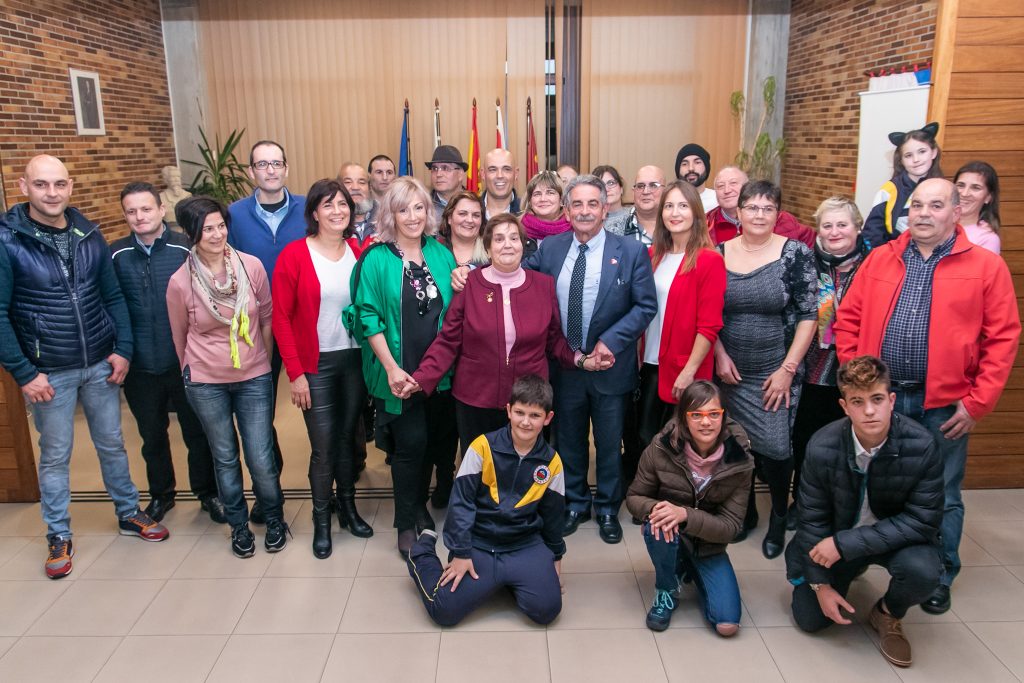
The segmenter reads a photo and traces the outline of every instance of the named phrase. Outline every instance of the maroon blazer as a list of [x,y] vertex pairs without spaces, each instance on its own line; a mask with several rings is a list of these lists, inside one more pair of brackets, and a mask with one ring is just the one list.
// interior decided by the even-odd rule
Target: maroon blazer
[[574,367],[575,352],[568,345],[562,331],[553,277],[525,269],[526,281],[510,293],[512,315],[515,326],[516,338],[509,357],[505,357],[505,334],[501,287],[486,281],[480,268],[470,272],[464,290],[453,298],[440,331],[412,376],[428,395],[432,393],[443,376],[457,360],[452,387],[453,396],[458,400],[474,407],[495,409],[504,408],[508,403],[514,381],[525,374],[536,374],[547,379],[549,357],[568,367]]

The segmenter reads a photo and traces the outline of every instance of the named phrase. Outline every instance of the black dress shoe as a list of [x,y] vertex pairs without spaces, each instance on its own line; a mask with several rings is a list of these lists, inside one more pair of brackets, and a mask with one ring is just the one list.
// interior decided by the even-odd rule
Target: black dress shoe
[[563,529],[563,536],[568,536],[575,532],[581,523],[591,520],[591,513],[588,511],[584,512],[570,511],[565,512],[565,519]]
[[223,504],[217,496],[209,496],[200,499],[201,509],[209,514],[212,521],[219,524],[227,524],[226,512]]
[[939,585],[929,598],[920,605],[921,609],[929,614],[938,615],[945,613],[951,608],[951,602],[950,587]]
[[615,544],[621,542],[623,533],[622,528],[616,515],[606,514],[608,515],[598,515],[596,519],[599,527],[599,534],[602,540],[609,544]]
[[175,506],[175,501],[173,497],[159,498],[153,498],[147,506],[144,511],[154,522],[160,522],[168,511]]
[[777,515],[772,511],[769,522],[769,527],[762,544],[762,554],[768,559],[773,559],[781,555],[785,547],[786,515]]
[[799,521],[799,513],[797,504],[795,500],[789,507],[787,512],[786,527],[786,531],[795,531]]
[[426,507],[422,506],[415,512],[415,537],[419,536],[421,532],[425,529],[435,530],[435,523],[432,517]]

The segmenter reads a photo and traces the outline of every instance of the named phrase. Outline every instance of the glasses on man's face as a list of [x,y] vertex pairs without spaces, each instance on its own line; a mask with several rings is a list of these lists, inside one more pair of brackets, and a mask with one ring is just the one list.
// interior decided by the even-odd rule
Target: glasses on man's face
[[647,192],[656,192],[660,188],[664,186],[664,183],[654,182],[648,183],[636,183],[633,187],[634,191],[642,193]]
[[283,169],[287,164],[282,160],[273,160],[271,161],[263,160],[253,163],[252,165],[254,169],[264,171],[271,167],[277,170]]
[[452,164],[433,164],[430,169],[431,172],[436,172],[451,173],[455,171],[458,167]]
[[718,409],[714,409],[702,411],[687,411],[686,415],[689,420],[696,422],[702,421],[706,418],[714,422],[721,420],[724,414],[724,409],[720,408]]
[[761,214],[767,216],[773,215],[777,211],[777,207],[770,205],[761,206],[750,204],[748,204],[741,207],[743,211],[753,215]]

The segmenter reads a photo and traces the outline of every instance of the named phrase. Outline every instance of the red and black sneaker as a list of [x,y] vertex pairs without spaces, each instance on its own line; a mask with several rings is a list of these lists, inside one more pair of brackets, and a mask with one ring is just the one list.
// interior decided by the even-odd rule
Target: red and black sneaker
[[129,517],[119,520],[119,533],[122,535],[128,535],[137,536],[147,541],[156,542],[162,541],[169,537],[169,532],[166,527],[155,521],[144,512],[138,509]]
[[72,560],[74,553],[71,539],[67,539],[59,537],[54,537],[49,540],[49,553],[45,565],[45,571],[47,576],[51,579],[59,579],[71,573],[73,567]]

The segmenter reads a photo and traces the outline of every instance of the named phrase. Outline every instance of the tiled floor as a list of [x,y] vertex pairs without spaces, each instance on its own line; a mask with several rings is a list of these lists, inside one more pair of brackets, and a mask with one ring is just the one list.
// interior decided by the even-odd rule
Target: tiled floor
[[[159,545],[117,535],[110,503],[74,502],[75,572],[62,581],[47,581],[41,569],[46,550],[38,504],[0,504],[0,681],[317,681],[586,681],[929,681],[1024,681],[1024,491],[968,491],[962,574],[954,586],[952,611],[937,618],[912,609],[904,626],[914,648],[915,664],[905,671],[890,667],[880,656],[864,619],[888,579],[883,569],[870,569],[850,592],[858,623],[811,637],[796,630],[788,613],[789,590],[781,559],[766,561],[759,552],[760,533],[729,551],[740,580],[744,605],[741,632],[732,640],[721,639],[703,624],[689,588],[668,632],[653,634],[643,623],[653,591],[653,575],[637,528],[627,524],[624,544],[603,545],[592,522],[570,537],[564,566],[566,591],[562,615],[548,628],[535,626],[515,610],[510,599],[500,598],[455,628],[440,629],[427,618],[396,550],[390,499],[361,499],[358,506],[377,533],[365,541],[335,528],[333,556],[322,562],[312,556],[309,500],[289,499],[284,510],[296,536],[282,553],[239,560],[231,556],[226,527],[212,524],[194,502],[183,501],[165,518],[173,536]],[[304,430],[287,412],[277,423],[284,443],[289,443],[284,488],[304,487]],[[79,433],[73,477],[76,491],[101,490],[86,434]],[[389,487],[389,473],[375,452],[364,484]],[[128,451],[137,454],[137,437],[127,422]],[[133,454],[136,482],[144,481],[143,468]]]

